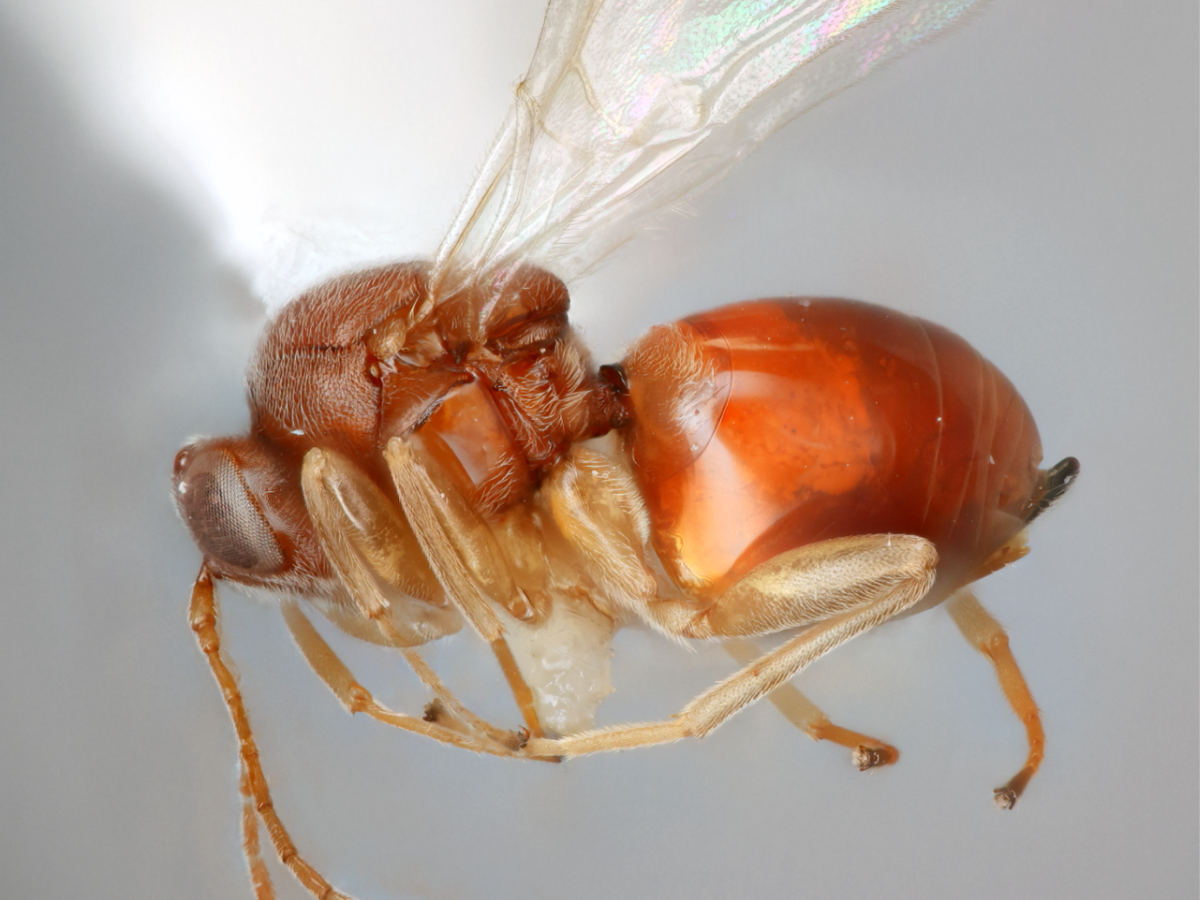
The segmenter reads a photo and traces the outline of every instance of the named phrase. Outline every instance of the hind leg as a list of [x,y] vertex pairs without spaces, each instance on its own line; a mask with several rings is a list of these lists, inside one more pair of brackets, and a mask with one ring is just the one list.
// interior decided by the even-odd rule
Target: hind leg
[[525,749],[532,754],[575,756],[585,753],[624,749],[706,735],[738,711],[778,688],[806,665],[850,639],[912,607],[929,591],[936,569],[936,553],[929,542],[910,536],[875,535],[832,540],[787,552],[754,569],[707,608],[700,610],[685,601],[643,599],[643,615],[665,631],[672,627],[680,636],[721,636],[765,633],[806,626],[802,632],[696,698],[670,721],[586,732],[555,740],[531,740]]
[[[660,596],[646,557],[644,519],[628,477],[601,454],[578,448],[554,470],[543,489],[557,526],[579,553],[580,561],[611,600],[670,636],[697,638],[727,638],[769,634],[795,628],[807,629],[774,651],[758,657],[733,676],[699,696],[670,722],[586,733],[555,741],[531,740],[528,752],[569,755],[670,741],[689,736],[703,736],[740,709],[775,690],[807,664],[848,639],[908,609],[927,593],[936,571],[937,550],[925,539],[906,535],[869,535],[834,539],[786,551],[760,565],[706,605],[681,595]],[[854,746],[858,762],[872,763],[870,745],[878,745],[880,758],[895,752],[882,743],[836,727],[798,692],[790,696],[797,724],[812,735]]]
[[[875,738],[835,725],[821,709],[791,683],[784,683],[767,695],[767,700],[793,725],[817,741],[827,741],[850,749],[853,763],[862,771],[897,762],[900,752],[894,747]],[[724,648],[741,666],[749,665],[762,654],[752,641],[741,639],[729,639],[722,644]]]
[[1011,809],[1039,767],[1043,758],[1045,738],[1039,711],[1009,646],[1008,638],[1002,626],[982,607],[969,590],[963,589],[953,596],[947,605],[948,611],[968,641],[991,660],[1005,695],[1012,709],[1025,726],[1029,748],[1025,764],[1013,778],[994,791],[995,802],[1000,809]]

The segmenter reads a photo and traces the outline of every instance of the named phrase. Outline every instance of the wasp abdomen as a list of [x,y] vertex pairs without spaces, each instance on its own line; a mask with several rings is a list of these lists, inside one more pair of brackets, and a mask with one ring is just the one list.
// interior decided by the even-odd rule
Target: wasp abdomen
[[962,339],[939,326],[877,306],[845,300],[779,299],[738,303],[654,329],[634,346],[625,363],[633,421],[624,430],[626,449],[650,511],[654,545],[675,582],[702,596],[714,596],[763,562],[787,550],[819,540],[866,533],[916,534],[936,543],[941,559],[933,603],[961,584],[968,573],[1025,526],[1037,491],[1041,450],[1036,427],[1026,405],[1006,378]]

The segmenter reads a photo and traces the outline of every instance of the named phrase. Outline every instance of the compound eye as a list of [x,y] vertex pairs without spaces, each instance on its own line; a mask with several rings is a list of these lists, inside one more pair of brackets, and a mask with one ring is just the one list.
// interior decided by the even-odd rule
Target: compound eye
[[220,447],[190,445],[179,452],[175,464],[175,497],[177,506],[194,539],[207,558],[220,565],[238,569],[255,576],[269,576],[282,570],[286,564],[285,556],[259,504],[249,489],[235,457]]

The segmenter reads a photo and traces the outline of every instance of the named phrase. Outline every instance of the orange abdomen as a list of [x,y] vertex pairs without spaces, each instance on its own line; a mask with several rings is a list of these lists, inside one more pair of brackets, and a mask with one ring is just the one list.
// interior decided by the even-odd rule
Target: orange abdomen
[[972,571],[1024,527],[1039,487],[1040,440],[1029,410],[1006,377],[959,337],[934,324],[873,305],[845,300],[778,299],[739,303],[653,329],[634,346],[625,363],[633,418],[624,431],[625,445],[651,516],[653,544],[676,583],[703,597],[714,595],[775,554],[815,541],[854,534],[901,533],[924,536],[935,543],[941,557],[935,601],[964,583]]

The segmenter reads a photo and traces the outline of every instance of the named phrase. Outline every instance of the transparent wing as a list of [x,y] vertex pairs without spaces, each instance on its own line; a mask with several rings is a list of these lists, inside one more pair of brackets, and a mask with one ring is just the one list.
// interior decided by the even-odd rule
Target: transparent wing
[[723,0],[551,0],[534,58],[500,134],[435,260],[434,286],[443,298],[469,282],[499,286],[516,262],[532,261],[569,280],[584,273],[628,238],[654,212],[688,198],[716,180],[783,123],[960,18],[977,0]]

